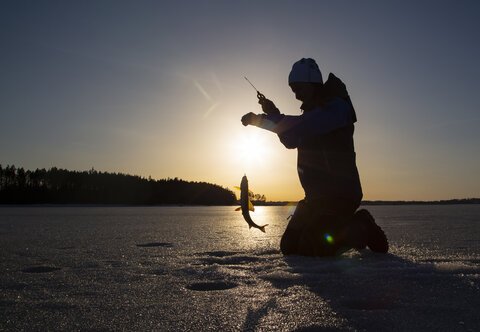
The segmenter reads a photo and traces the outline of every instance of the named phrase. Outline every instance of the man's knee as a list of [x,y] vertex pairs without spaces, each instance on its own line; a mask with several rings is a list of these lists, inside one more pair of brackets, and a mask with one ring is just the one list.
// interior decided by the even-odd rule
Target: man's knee
[[281,239],[280,244],[280,249],[283,255],[290,255],[297,254],[299,235],[299,231],[287,228]]
[[345,247],[345,239],[339,231],[344,224],[344,218],[333,215],[316,213],[307,205],[305,201],[300,201],[280,241],[280,249],[283,255],[289,255],[295,254],[307,256],[318,256],[322,257],[329,256],[333,256],[343,251],[343,247]]
[[297,206],[294,213],[291,218],[283,235],[280,242],[280,249],[283,255],[289,255],[298,254],[298,248],[301,231],[305,226],[308,221],[309,215],[307,206],[304,200],[300,200]]
[[305,256],[313,256],[320,257],[335,256],[337,252],[338,248],[338,244],[336,240],[337,237],[335,233],[330,230],[329,228],[322,224],[320,219],[318,223],[312,224],[305,228],[302,233],[299,240],[299,244],[298,253]]

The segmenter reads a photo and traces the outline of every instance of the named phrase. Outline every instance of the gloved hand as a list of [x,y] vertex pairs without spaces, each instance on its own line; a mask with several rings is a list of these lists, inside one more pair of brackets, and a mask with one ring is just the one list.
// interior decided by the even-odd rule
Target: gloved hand
[[251,125],[255,125],[259,123],[261,121],[262,117],[261,115],[255,114],[251,112],[246,114],[242,117],[241,121],[244,126]]
[[269,115],[276,114],[280,114],[280,112],[279,110],[272,101],[264,97],[263,98],[259,98],[259,100],[258,102],[262,107],[263,112]]

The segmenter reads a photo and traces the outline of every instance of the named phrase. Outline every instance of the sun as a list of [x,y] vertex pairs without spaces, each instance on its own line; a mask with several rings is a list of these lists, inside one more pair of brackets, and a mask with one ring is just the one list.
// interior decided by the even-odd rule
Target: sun
[[249,132],[247,133],[243,133],[237,137],[234,141],[233,146],[234,144],[233,151],[236,160],[241,163],[245,170],[250,169],[253,167],[264,167],[268,164],[270,157],[270,150],[268,147],[268,142],[265,137],[258,132]]

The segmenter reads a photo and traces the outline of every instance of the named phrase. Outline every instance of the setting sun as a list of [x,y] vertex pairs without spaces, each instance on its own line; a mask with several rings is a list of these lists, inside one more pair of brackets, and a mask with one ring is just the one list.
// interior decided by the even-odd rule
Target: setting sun
[[233,150],[234,158],[243,166],[241,167],[245,170],[258,167],[267,167],[271,157],[271,151],[268,147],[268,142],[262,132],[249,132],[240,135],[233,140]]

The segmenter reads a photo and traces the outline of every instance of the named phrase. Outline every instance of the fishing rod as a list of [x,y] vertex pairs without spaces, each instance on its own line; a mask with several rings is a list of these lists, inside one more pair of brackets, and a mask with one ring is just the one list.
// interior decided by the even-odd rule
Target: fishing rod
[[257,94],[257,98],[261,101],[265,100],[266,99],[265,95],[262,94],[250,81],[245,75],[244,77],[249,84],[256,90]]

